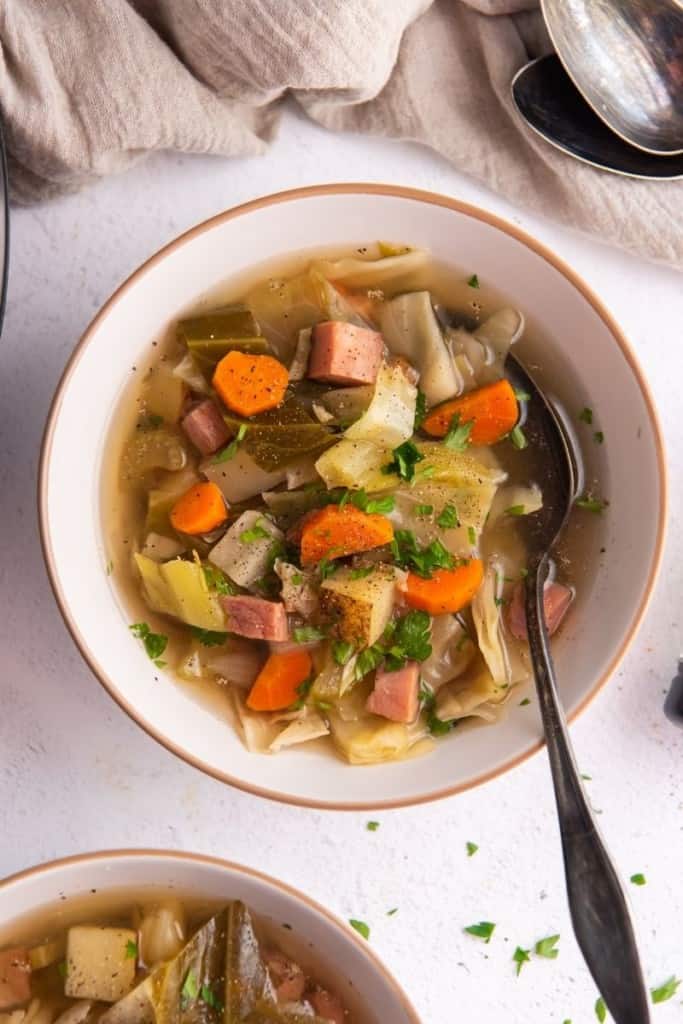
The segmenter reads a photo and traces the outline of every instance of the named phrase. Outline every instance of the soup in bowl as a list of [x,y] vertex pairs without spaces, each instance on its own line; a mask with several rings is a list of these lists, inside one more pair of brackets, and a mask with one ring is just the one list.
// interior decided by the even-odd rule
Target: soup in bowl
[[[545,612],[567,709],[575,713],[614,666],[643,611],[660,553],[664,486],[658,430],[646,389],[620,332],[586,289],[535,243],[479,212],[436,197],[348,188],[277,196],[210,221],[149,262],[96,319],[65,377],[48,429],[42,480],[44,539],[60,603],[97,673],[145,726],[186,757],[231,782],[287,799],[341,807],[409,802],[462,788],[518,760],[538,745],[539,726],[531,695],[522,594],[527,557],[518,523],[543,505],[543,440],[524,433],[526,396],[513,390],[504,368],[510,346],[559,405],[583,459],[583,484],[546,588]],[[98,495],[81,524],[93,544],[84,575],[59,560],[54,539],[65,545],[71,529],[60,486]],[[99,424],[82,442],[89,453],[76,468],[55,455],[86,415]],[[625,401],[635,413],[636,444],[625,445],[620,410]],[[642,504],[628,490],[634,471],[643,482]]]
[[0,883],[0,1020],[5,1024],[129,1024],[162,1019],[172,1021],[202,1020],[206,1024],[304,1024],[375,1024],[390,1019],[403,1024],[418,1024],[418,1018],[406,997],[359,936],[300,893],[255,872],[211,858],[154,851],[124,851],[80,856],[37,868]]

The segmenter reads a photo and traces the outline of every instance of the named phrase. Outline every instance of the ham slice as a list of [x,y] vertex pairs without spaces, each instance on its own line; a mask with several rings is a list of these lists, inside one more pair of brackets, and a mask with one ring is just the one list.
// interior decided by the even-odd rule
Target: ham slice
[[0,1011],[8,1011],[27,1003],[31,997],[31,969],[27,950],[18,948],[0,952]]
[[[544,617],[548,634],[552,636],[557,630],[574,598],[574,593],[573,589],[556,582],[546,582],[544,590]],[[508,626],[513,636],[520,640],[527,640],[527,630],[525,604],[524,585],[520,583],[514,589],[507,616]]]
[[345,1024],[346,1018],[346,1014],[343,1005],[337,996],[322,988],[318,988],[307,996],[308,1001],[318,1017],[332,1024]]
[[209,398],[204,400],[190,410],[182,420],[181,425],[189,439],[203,455],[211,455],[226,444],[231,436],[216,402]]
[[391,672],[381,668],[376,671],[374,688],[366,703],[367,710],[395,722],[410,723],[414,721],[418,712],[419,666],[416,661],[409,661],[400,669]]
[[221,603],[228,616],[227,629],[231,632],[246,637],[271,641],[285,641],[289,639],[288,621],[284,605],[280,602],[269,601],[258,597],[248,595],[222,596]]
[[382,336],[379,332],[340,321],[327,321],[317,324],[313,329],[311,353],[308,368],[308,377],[319,381],[344,385],[374,384],[382,359],[384,344]]
[[306,986],[306,978],[300,966],[280,952],[273,951],[266,954],[266,963],[271,980],[275,988],[278,1003],[297,1003],[302,999]]

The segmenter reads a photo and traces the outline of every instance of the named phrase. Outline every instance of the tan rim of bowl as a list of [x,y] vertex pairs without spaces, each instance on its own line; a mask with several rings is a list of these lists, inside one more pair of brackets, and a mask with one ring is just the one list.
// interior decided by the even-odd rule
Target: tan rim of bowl
[[167,861],[178,860],[221,868],[257,880],[277,889],[305,905],[324,918],[329,925],[337,931],[343,931],[346,938],[355,944],[366,959],[370,960],[375,971],[382,975],[389,988],[394,991],[412,1024],[422,1024],[419,1016],[402,987],[390,973],[365,940],[346,928],[342,921],[320,904],[302,892],[277,879],[251,868],[213,856],[181,851],[138,848],[129,849],[109,850],[74,855],[54,860],[16,873],[0,881],[0,895],[8,888],[31,877],[68,866],[100,861],[123,860],[132,860],[141,856],[159,858]]
[[192,228],[154,254],[117,289],[90,324],[76,346],[63,372],[50,408],[41,447],[38,489],[38,508],[41,543],[48,574],[60,612],[81,654],[95,676],[124,711],[151,736],[175,755],[217,779],[249,793],[289,804],[320,809],[358,811],[391,809],[425,803],[450,796],[482,784],[521,764],[545,746],[540,739],[526,751],[503,764],[466,782],[437,789],[420,796],[370,802],[338,803],[292,796],[250,784],[221,771],[184,751],[159,733],[152,722],[141,719],[133,706],[116,692],[116,684],[103,670],[95,655],[89,648],[70,612],[59,582],[47,521],[47,471],[55,426],[70,378],[93,334],[112,308],[140,278],[170,253],[216,225],[266,207],[293,200],[329,195],[379,195],[397,197],[444,207],[488,224],[519,241],[538,255],[565,277],[592,307],[610,332],[635,376],[644,399],[656,443],[660,488],[656,547],[639,605],[615,655],[607,669],[569,717],[571,723],[588,706],[618,667],[635,635],[649,603],[661,561],[665,536],[667,493],[667,478],[662,433],[650,390],[633,351],[621,329],[601,301],[583,280],[562,260],[542,244],[509,222],[480,208],[440,194],[406,187],[368,183],[341,183],[288,190],[250,201],[219,214]]

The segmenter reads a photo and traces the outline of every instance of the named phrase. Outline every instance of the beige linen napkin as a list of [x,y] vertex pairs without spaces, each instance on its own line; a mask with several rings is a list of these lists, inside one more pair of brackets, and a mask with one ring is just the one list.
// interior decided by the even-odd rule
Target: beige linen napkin
[[573,161],[534,136],[513,111],[509,83],[518,67],[550,47],[534,0],[112,0],[4,0],[0,6],[0,100],[9,150],[13,198],[26,204],[75,189],[100,176],[120,170],[147,152],[164,149],[249,156],[263,152],[275,129],[282,100],[289,93],[313,119],[327,127],[419,141],[444,155],[458,168],[509,198],[622,247],[680,267],[683,263],[683,183],[650,183],[618,178]]

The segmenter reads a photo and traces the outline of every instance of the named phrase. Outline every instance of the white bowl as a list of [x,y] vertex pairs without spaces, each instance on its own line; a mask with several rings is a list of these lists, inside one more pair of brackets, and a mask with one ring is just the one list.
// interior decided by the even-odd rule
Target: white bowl
[[165,889],[210,901],[241,899],[254,913],[272,921],[273,927],[289,926],[281,941],[304,954],[314,948],[313,966],[320,971],[320,979],[333,987],[350,1008],[356,1007],[365,1024],[420,1024],[419,1017],[402,990],[364,940],[341,921],[301,892],[258,872],[220,859],[195,854],[153,850],[122,850],[86,854],[59,860],[24,871],[0,882],[0,947],[13,943],[13,931],[23,918],[33,916],[50,907],[69,914],[69,901],[76,901],[86,915],[89,900],[100,909],[103,893],[133,891],[138,898],[148,888],[156,895]]
[[40,471],[40,525],[47,567],[61,612],[84,658],[115,699],[143,728],[174,752],[215,777],[255,793],[305,805],[343,809],[401,806],[448,795],[482,782],[518,764],[541,746],[541,726],[535,707],[512,706],[506,720],[491,727],[460,728],[424,758],[370,767],[350,767],[330,754],[296,749],[270,757],[248,753],[231,727],[194,701],[185,689],[154,677],[159,674],[129,633],[126,610],[106,574],[100,503],[100,480],[108,428],[129,371],[158,333],[212,286],[253,265],[285,252],[388,237],[428,248],[437,259],[470,268],[497,286],[536,323],[534,335],[548,340],[526,349],[525,357],[544,366],[540,375],[574,413],[586,405],[595,410],[606,439],[602,446],[589,443],[591,464],[612,504],[599,522],[590,557],[597,563],[581,580],[578,600],[553,649],[563,698],[570,719],[583,709],[615,669],[633,637],[652,590],[662,550],[665,518],[665,471],[661,435],[647,385],[622,332],[594,294],[565,264],[535,240],[490,213],[442,196],[397,187],[359,184],[308,188],[267,197],[226,212],[189,231],[153,257],[126,281],[99,313],[76,348],[59,385],[46,428]]

